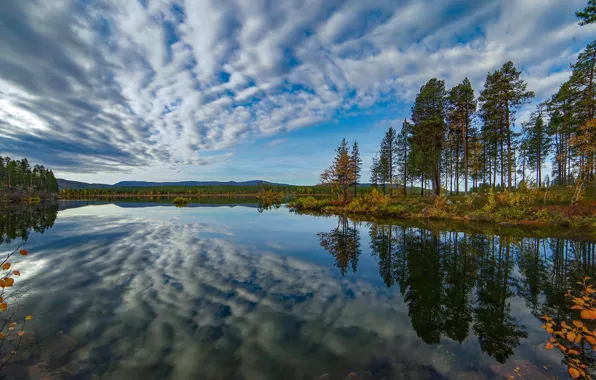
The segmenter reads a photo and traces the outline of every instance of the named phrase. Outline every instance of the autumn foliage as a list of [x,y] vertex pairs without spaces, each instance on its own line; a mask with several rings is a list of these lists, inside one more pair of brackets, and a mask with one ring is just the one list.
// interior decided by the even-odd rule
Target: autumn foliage
[[583,287],[580,291],[576,292],[569,290],[565,296],[570,298],[572,304],[571,309],[577,311],[577,318],[572,320],[570,324],[565,321],[557,322],[547,315],[540,317],[546,322],[542,327],[552,336],[545,346],[547,350],[556,348],[562,352],[567,363],[569,375],[573,378],[593,379],[588,372],[587,366],[584,362],[586,354],[586,350],[596,350],[596,325],[593,320],[596,320],[596,290],[588,282],[591,278],[586,276],[582,282],[577,283]]
[[15,310],[20,292],[10,289],[14,287],[15,278],[21,275],[20,270],[15,269],[18,265],[15,258],[19,256],[28,256],[27,250],[18,248],[7,255],[0,262],[0,267],[2,271],[0,275],[0,371],[18,350],[22,337],[25,333],[25,323],[33,318],[27,315],[20,324],[14,320],[16,314]]

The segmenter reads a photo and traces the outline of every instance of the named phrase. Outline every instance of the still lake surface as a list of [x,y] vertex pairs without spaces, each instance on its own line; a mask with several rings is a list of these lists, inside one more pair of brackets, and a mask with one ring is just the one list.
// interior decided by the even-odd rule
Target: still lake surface
[[406,226],[397,221],[391,224],[359,223],[345,218],[298,215],[282,208],[264,211],[251,204],[179,208],[159,203],[64,202],[59,204],[6,211],[0,215],[0,252],[7,253],[23,241],[30,255],[22,261],[20,283],[28,288],[19,310],[34,317],[18,354],[7,371],[11,378],[35,378],[39,372],[66,379],[475,379],[505,378],[519,368],[525,378],[566,378],[560,352],[544,350],[544,343],[549,337],[538,317],[546,313],[552,316],[570,315],[562,294],[579,279],[594,272],[595,243],[551,238],[516,237],[451,229],[447,231]]

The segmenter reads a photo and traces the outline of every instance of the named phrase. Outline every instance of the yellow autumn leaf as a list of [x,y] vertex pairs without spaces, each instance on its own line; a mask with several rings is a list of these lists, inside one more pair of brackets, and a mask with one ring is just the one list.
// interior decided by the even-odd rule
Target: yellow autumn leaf
[[581,354],[578,351],[571,349],[568,352],[568,354],[577,355]]
[[573,324],[577,327],[579,328],[583,327],[583,323],[581,321],[575,320],[574,319]]
[[33,319],[34,318],[30,315],[26,316],[25,320],[27,320],[28,321]]
[[574,341],[576,336],[575,333],[571,332],[568,332],[566,336],[569,341]]
[[585,336],[586,340],[588,340],[588,342],[592,345],[596,345],[596,339],[594,337],[590,336]]
[[8,329],[10,331],[12,331],[16,328],[14,326],[10,326]]
[[24,249],[22,249],[18,252],[22,255],[25,256],[28,254],[28,251]]
[[4,303],[0,303],[0,311],[4,312],[5,311],[6,311],[8,306],[7,303],[3,302]]
[[570,308],[573,310],[583,310],[584,308],[582,306],[578,305],[575,305]]
[[6,278],[4,279],[5,281],[5,285],[6,287],[10,287],[13,286],[14,282],[14,279],[12,278]]
[[7,262],[3,264],[2,265],[2,269],[4,270],[8,270],[11,266],[11,264]]
[[569,373],[572,378],[576,379],[580,377],[580,372],[575,368],[571,367],[570,369],[569,367]]
[[553,345],[549,342],[547,342],[545,346],[546,349],[549,350],[553,349]]

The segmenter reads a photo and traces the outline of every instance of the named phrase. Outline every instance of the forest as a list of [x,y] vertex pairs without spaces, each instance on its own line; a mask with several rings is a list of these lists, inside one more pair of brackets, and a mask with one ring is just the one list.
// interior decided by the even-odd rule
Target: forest
[[14,160],[8,157],[0,157],[0,198],[5,199],[14,199],[34,196],[44,198],[58,194],[58,182],[52,170],[46,168],[42,165],[34,165],[32,168],[26,157],[20,160]]
[[390,125],[383,137],[370,169],[373,191],[363,193],[357,190],[362,180],[362,161],[357,141],[351,147],[345,138],[336,149],[333,163],[320,175],[320,185],[329,187],[336,196],[336,200],[324,200],[307,197],[298,198],[289,205],[295,210],[315,210],[338,214],[367,214],[402,217],[447,219],[468,218],[501,222],[520,221],[553,222],[565,226],[595,226],[596,160],[596,105],[594,73],[596,66],[596,40],[580,52],[575,63],[571,63],[572,75],[552,96],[534,106],[528,118],[520,125],[516,124],[521,109],[532,102],[535,96],[512,61],[507,62],[500,68],[488,74],[478,97],[468,78],[449,90],[442,79],[432,78],[421,87],[412,106],[410,118],[403,121],[399,130]]
[[[403,189],[403,195],[407,196],[407,187],[414,188],[417,184],[422,194],[425,188],[439,196],[442,191],[453,194],[483,191],[510,191],[519,187],[522,182],[528,187],[576,186],[579,192],[594,182],[596,149],[595,91],[594,72],[596,65],[596,40],[580,53],[576,62],[571,65],[573,75],[549,99],[536,105],[528,120],[516,129],[516,116],[521,107],[531,102],[535,95],[521,77],[521,73],[511,61],[506,63],[499,69],[489,73],[477,99],[471,83],[467,78],[451,89],[446,89],[444,80],[433,78],[421,87],[413,105],[410,120],[404,120],[399,131],[394,126],[389,127],[382,140],[377,155],[372,160],[370,183],[392,196],[396,187]],[[337,149],[333,163],[321,176],[321,183],[336,189],[345,199],[349,187],[357,186],[361,179],[362,162],[356,141],[350,150],[344,139]],[[545,172],[548,162],[553,170]]]

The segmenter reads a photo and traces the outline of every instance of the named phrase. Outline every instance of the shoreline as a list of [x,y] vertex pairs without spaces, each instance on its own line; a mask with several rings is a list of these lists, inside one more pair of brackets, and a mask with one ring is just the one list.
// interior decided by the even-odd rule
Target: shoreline
[[517,221],[504,221],[500,222],[467,217],[438,218],[401,216],[382,214],[374,214],[323,211],[319,210],[297,210],[287,206],[290,211],[298,215],[309,215],[327,217],[345,217],[357,223],[395,224],[407,227],[421,227],[429,230],[448,231],[460,231],[473,233],[486,234],[488,230],[492,234],[499,235],[542,238],[550,237],[582,241],[596,242],[596,233],[590,230],[571,227],[563,227],[547,222],[527,220]]

